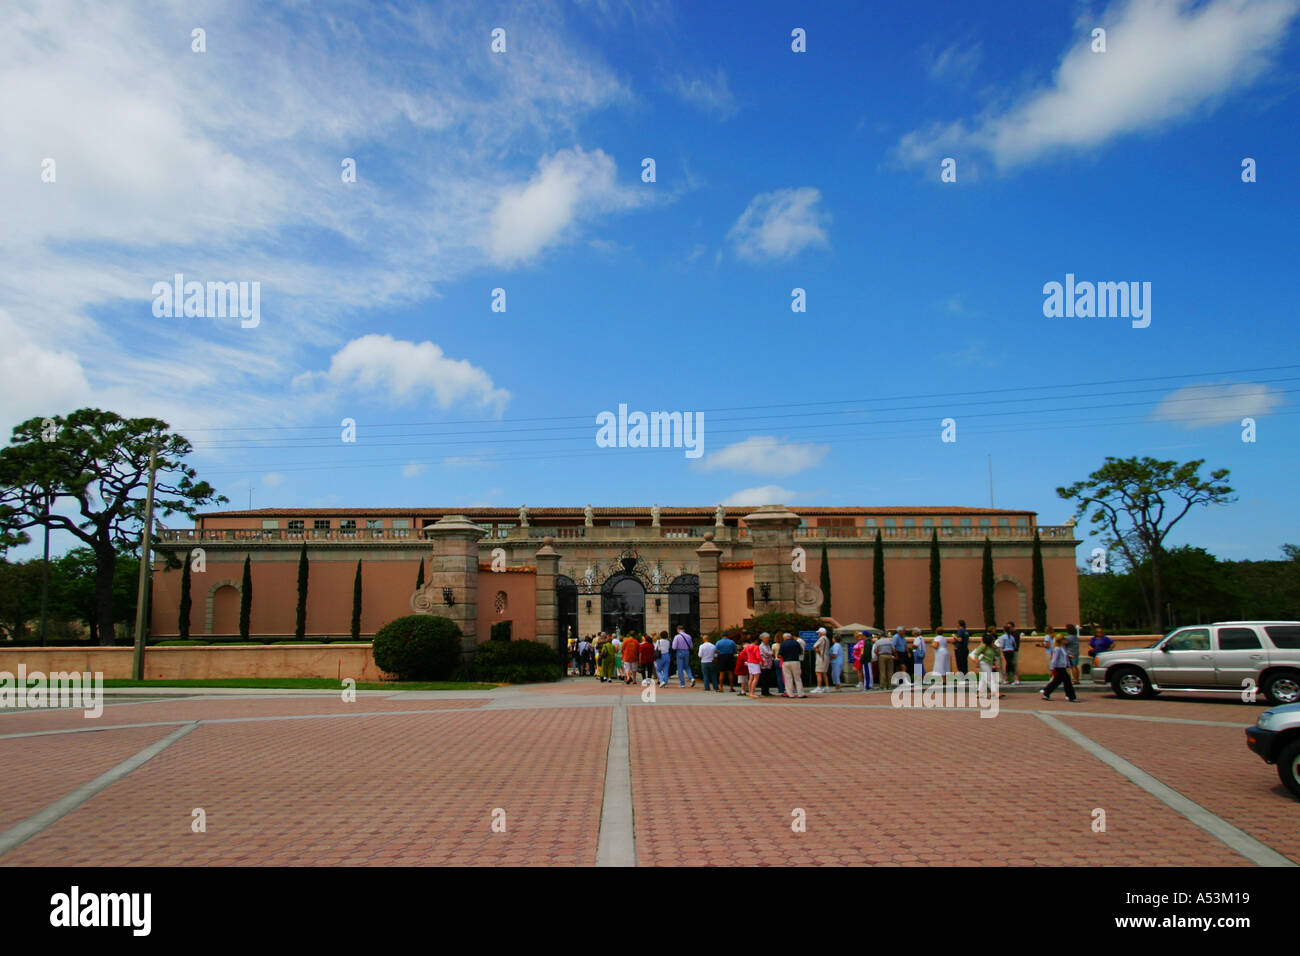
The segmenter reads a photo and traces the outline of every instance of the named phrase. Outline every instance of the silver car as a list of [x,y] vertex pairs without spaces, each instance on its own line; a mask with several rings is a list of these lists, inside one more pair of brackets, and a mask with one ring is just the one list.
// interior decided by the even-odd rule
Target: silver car
[[1107,651],[1097,655],[1091,677],[1095,683],[1109,683],[1117,696],[1130,699],[1150,697],[1162,690],[1216,690],[1237,692],[1257,687],[1272,705],[1300,703],[1300,621],[1235,621],[1177,628],[1150,647]]

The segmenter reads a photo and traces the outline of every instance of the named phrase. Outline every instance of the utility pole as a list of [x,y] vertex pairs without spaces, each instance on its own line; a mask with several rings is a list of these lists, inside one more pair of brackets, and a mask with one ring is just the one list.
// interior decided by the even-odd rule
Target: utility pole
[[48,610],[50,543],[50,531],[48,522],[51,496],[47,488],[45,495],[44,524],[44,555],[41,606],[40,635],[40,646],[44,647],[46,642]]
[[141,538],[139,583],[138,588],[135,639],[133,662],[133,677],[137,680],[144,680],[144,671],[145,619],[148,590],[150,555],[150,536],[152,532],[152,513],[155,481],[157,441],[150,448],[149,472],[144,522]]

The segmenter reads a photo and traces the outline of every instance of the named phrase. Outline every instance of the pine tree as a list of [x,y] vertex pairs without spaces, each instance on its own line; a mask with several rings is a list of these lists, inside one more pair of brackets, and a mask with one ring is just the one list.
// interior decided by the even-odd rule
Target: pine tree
[[883,545],[881,531],[877,528],[873,551],[873,625],[876,629],[883,630],[885,626],[885,579]]
[[181,581],[181,589],[178,612],[178,637],[182,640],[188,640],[190,635],[190,627],[192,606],[191,587],[191,558],[192,552],[187,552],[183,563]]
[[986,536],[983,550],[982,563],[982,585],[983,607],[985,626],[997,626],[994,596],[994,571],[991,542]]
[[831,581],[826,544],[823,542],[821,555],[820,586],[823,596],[820,611],[821,617],[831,617]]
[[1035,629],[1040,632],[1045,631],[1047,622],[1047,605],[1046,601],[1044,572],[1040,536],[1036,527],[1034,537],[1032,556],[1032,598],[1034,622]]
[[248,640],[249,633],[252,593],[252,586],[250,557],[246,555],[242,574],[239,620],[239,633],[241,640]]
[[306,605],[308,588],[309,570],[306,545],[304,541],[301,549],[298,569],[297,592],[297,601],[294,638],[301,640],[305,636]]
[[932,533],[932,539],[930,549],[930,627],[932,632],[941,627],[943,622],[941,591],[941,575],[940,552],[937,535],[937,528]]
[[424,560],[422,556],[419,562],[419,566],[415,588],[417,592],[423,588],[425,579],[424,570]]
[[354,581],[351,626],[351,639],[356,642],[360,637],[360,624],[362,604],[362,576],[361,561],[358,559]]

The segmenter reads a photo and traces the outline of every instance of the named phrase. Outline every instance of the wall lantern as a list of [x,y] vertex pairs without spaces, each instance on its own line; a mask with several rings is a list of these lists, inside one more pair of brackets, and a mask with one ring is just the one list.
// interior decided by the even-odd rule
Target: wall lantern
[[765,582],[760,584],[760,590],[763,602],[766,603],[770,601],[770,590],[771,586],[770,583]]
[[655,609],[658,613],[661,609],[661,598],[655,598]]
[[454,594],[452,587],[445,587],[442,589],[444,604],[449,607],[450,607],[455,605]]
[[586,602],[586,611],[589,615],[592,611],[592,602],[589,598]]

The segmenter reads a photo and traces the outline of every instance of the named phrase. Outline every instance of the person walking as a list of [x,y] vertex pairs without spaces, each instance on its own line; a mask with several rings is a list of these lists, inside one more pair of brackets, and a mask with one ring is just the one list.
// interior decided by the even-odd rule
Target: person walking
[[942,627],[937,627],[935,633],[933,644],[935,651],[933,673],[945,678],[949,671],[949,656],[948,639]]
[[959,626],[954,636],[955,638],[953,648],[957,669],[963,675],[968,674],[968,658],[970,650],[970,634],[964,619],[959,619]]
[[1004,629],[1003,633],[998,643],[1004,659],[1004,681],[1009,681],[1015,685],[1020,685],[1018,674],[1018,658],[1019,640],[1014,630],[1013,624],[1008,623]]
[[659,687],[665,687],[667,683],[671,661],[671,649],[666,630],[661,632],[655,643],[655,664]]
[[639,674],[643,683],[652,679],[656,655],[654,645],[649,634],[643,634],[638,649]]
[[814,644],[814,668],[816,679],[816,686],[812,689],[812,693],[823,694],[829,691],[830,643],[826,628],[822,627],[817,630],[817,638]]
[[808,696],[804,691],[801,674],[801,660],[805,648],[803,642],[788,632],[784,632],[778,655],[784,673],[786,692],[782,695],[791,698],[804,698]]
[[1054,645],[1054,639],[1053,628],[1047,624],[1042,641],[1042,646],[1045,656],[1045,662],[1050,674],[1051,666],[1051,660],[1053,655]]
[[894,683],[893,679],[896,657],[893,638],[888,635],[882,635],[874,643],[873,651],[879,670],[879,679],[878,686],[887,691]]
[[920,628],[913,628],[913,649],[912,653],[914,665],[914,677],[916,682],[921,682],[925,672],[926,644]]
[[638,682],[638,668],[640,656],[640,641],[630,632],[622,642],[621,649],[621,656],[623,664],[623,680],[625,684],[634,684]]
[[[994,674],[997,668],[1000,655],[995,643],[996,639],[993,627],[989,626],[982,638],[981,643],[976,646],[970,655],[970,659],[976,662],[979,670],[979,694],[984,695],[990,694],[997,683]],[[998,697],[1005,697],[1005,694],[999,691]]]
[[716,652],[716,647],[706,635],[698,650],[704,687],[704,691],[719,690],[715,660]]
[[737,644],[733,639],[724,634],[716,644],[716,653],[715,660],[718,669],[719,681],[716,688],[717,692],[721,692],[721,683],[725,681],[731,691],[735,692],[735,663],[737,652]]
[[843,642],[837,639],[831,643],[830,658],[830,670],[831,682],[837,693],[842,689],[842,671],[844,655]]
[[592,647],[589,635],[584,635],[579,642],[578,646],[579,662],[579,672],[580,676],[588,676],[591,672]]
[[1065,629],[1066,641],[1066,646],[1072,678],[1075,684],[1080,683],[1079,668],[1079,657],[1080,645],[1078,628],[1073,625],[1066,625]]
[[684,627],[679,625],[672,642],[672,647],[676,660],[680,687],[686,687],[686,676],[690,673],[690,686],[694,688],[696,680],[691,670],[690,659],[690,654],[693,644],[693,640],[690,635],[686,633]]
[[1066,647],[1066,636],[1062,634],[1054,639],[1054,646],[1050,662],[1052,678],[1048,685],[1040,691],[1040,695],[1043,700],[1050,700],[1051,694],[1059,685],[1063,684],[1067,698],[1071,702],[1077,702],[1078,700],[1069,672],[1069,656]]

